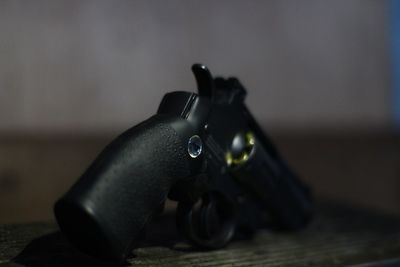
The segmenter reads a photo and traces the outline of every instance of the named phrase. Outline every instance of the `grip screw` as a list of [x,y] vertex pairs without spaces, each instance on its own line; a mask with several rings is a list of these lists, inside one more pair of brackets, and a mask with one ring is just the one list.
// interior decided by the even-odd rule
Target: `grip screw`
[[188,152],[191,157],[194,158],[198,157],[201,154],[202,150],[203,147],[201,138],[197,135],[191,136],[188,142]]

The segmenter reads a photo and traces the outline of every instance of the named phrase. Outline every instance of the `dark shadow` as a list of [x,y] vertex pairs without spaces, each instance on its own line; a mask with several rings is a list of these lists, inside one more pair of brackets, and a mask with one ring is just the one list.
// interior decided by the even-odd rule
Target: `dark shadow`
[[122,265],[100,262],[93,258],[83,254],[76,250],[64,237],[61,232],[57,231],[37,238],[30,242],[16,257],[11,260],[14,262],[26,266],[30,266],[34,267],[39,266],[86,266],[90,267],[99,266],[124,266]]
[[[31,241],[12,261],[21,265],[34,267],[51,266],[57,267],[70,266],[100,267],[105,266],[127,266],[129,263],[115,263],[100,261],[82,253],[73,247],[63,235],[61,232],[57,231],[49,234],[44,235]],[[153,246],[164,247],[174,249],[175,243],[184,241],[179,236],[176,230],[175,223],[175,215],[168,213],[157,218],[147,227],[145,240],[139,247],[149,247]]]
[[[89,267],[100,266],[126,266],[130,264],[126,263],[113,263],[101,261],[80,252],[71,245],[61,232],[57,231],[49,234],[44,235],[31,241],[12,261],[25,266],[39,267],[46,266],[62,267],[67,266],[84,266]],[[184,253],[199,251],[204,251],[201,248],[193,246],[186,242],[177,231],[176,224],[175,213],[170,212],[156,218],[146,227],[144,239],[138,247],[142,248],[151,247],[159,247]],[[249,235],[237,234],[234,240],[239,240],[249,238]],[[131,254],[130,261],[134,260],[135,256]]]
[[[323,205],[318,205],[315,217],[309,226],[293,235],[296,240],[325,237],[334,241],[336,236],[347,237],[349,241],[360,240],[360,242],[372,242],[368,239],[376,240],[380,245],[390,247],[379,241],[396,240],[391,237],[399,232],[400,219],[395,216],[385,215],[361,209],[355,209],[341,205],[335,205],[325,204]],[[126,266],[130,264],[126,263],[108,263],[103,261],[99,261],[76,250],[64,237],[60,232],[54,232],[35,239],[28,244],[12,261],[20,265],[36,267],[43,266],[52,266],[56,267],[71,266],[85,266],[89,267],[100,266]],[[175,218],[174,213],[167,213],[151,222],[147,228],[147,236],[144,242],[139,246],[140,248],[153,247],[162,248],[154,251],[152,258],[162,257],[165,252],[170,253],[172,249],[179,255],[182,253],[188,253],[201,250],[192,246],[185,242],[178,233],[175,224]],[[270,232],[277,238],[290,239],[292,235],[282,235]],[[249,235],[236,235],[235,241],[251,238]],[[370,259],[379,259],[383,257],[372,250]],[[133,254],[129,261],[135,261]]]

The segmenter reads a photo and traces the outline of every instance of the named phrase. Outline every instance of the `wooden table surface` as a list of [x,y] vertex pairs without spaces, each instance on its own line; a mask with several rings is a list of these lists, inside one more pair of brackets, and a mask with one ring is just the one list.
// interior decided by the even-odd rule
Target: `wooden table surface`
[[[212,251],[198,251],[181,240],[175,232],[173,217],[166,216],[151,226],[147,243],[142,247],[134,250],[133,255],[123,266],[205,266],[209,267],[214,266],[357,266],[361,267],[382,266],[400,266],[400,218],[375,214],[370,212],[331,205],[322,205],[318,210],[314,219],[307,229],[294,233],[286,233],[261,230],[251,239],[237,240],[224,249]],[[23,225],[6,225],[0,226],[0,267],[10,266],[114,266],[115,264],[103,263],[81,254],[69,245],[58,230],[56,225],[49,223],[36,223]]]

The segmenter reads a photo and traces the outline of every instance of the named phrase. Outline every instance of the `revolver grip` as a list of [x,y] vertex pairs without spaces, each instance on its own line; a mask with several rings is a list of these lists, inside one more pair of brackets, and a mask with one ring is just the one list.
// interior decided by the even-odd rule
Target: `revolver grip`
[[74,245],[87,253],[104,259],[121,261],[127,257],[136,243],[140,238],[145,226],[155,214],[159,212],[163,206],[172,185],[180,179],[191,175],[192,169],[185,142],[172,125],[180,122],[180,118],[157,114],[144,122],[124,132],[106,147],[73,187],[55,204],[55,215],[61,230]]

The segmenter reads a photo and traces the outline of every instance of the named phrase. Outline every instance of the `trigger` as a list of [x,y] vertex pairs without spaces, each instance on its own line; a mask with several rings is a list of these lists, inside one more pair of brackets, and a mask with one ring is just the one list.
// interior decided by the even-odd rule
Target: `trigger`
[[208,239],[212,239],[221,229],[221,224],[217,209],[215,205],[212,201],[201,207],[201,222],[199,226],[200,227],[201,233],[204,237]]
[[203,196],[200,210],[196,210],[196,203],[179,202],[177,209],[177,222],[178,228],[187,239],[196,245],[208,249],[214,249],[223,247],[231,240],[234,234],[236,227],[237,217],[236,208],[233,203],[222,195],[216,192],[209,192]]

